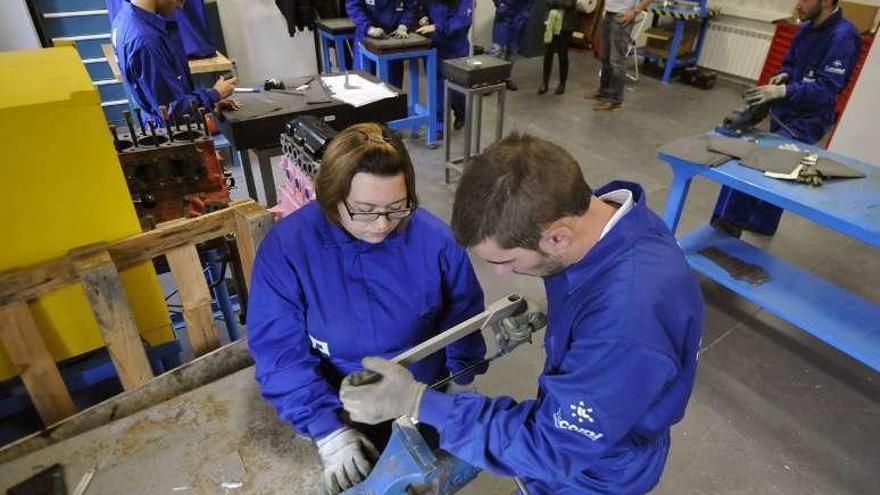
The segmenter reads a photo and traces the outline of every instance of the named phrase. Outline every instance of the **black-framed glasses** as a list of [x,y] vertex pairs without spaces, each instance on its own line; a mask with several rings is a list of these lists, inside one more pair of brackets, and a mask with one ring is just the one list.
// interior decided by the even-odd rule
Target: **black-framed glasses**
[[380,212],[362,212],[352,211],[351,208],[346,201],[342,201],[351,220],[355,222],[366,223],[372,222],[377,220],[382,216],[386,217],[389,221],[396,220],[402,220],[412,215],[414,210],[408,200],[405,207],[400,209],[391,210]]

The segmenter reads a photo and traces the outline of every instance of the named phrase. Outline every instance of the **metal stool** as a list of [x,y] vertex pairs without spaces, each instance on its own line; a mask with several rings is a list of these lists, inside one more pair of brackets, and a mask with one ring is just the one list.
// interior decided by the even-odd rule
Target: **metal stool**
[[[370,71],[368,61],[376,65],[376,76],[385,83],[390,83],[389,68],[389,62],[408,60],[408,89],[407,93],[408,107],[408,117],[388,122],[388,126],[396,130],[409,128],[413,134],[417,134],[422,125],[426,125],[428,129],[426,143],[430,147],[437,147],[436,143],[438,127],[437,118],[437,56],[436,49],[432,48],[383,53],[374,53],[359,43],[356,50],[357,68]],[[426,106],[419,103],[420,92],[418,63],[420,59],[424,59],[426,76]]]
[[[506,93],[506,82],[472,87],[462,86],[447,79],[444,84],[445,98],[444,121],[445,177],[445,183],[450,184],[450,172],[454,171],[461,174],[467,166],[471,158],[481,151],[482,108],[483,98],[497,92],[497,105],[495,135],[495,141],[500,140],[502,136]],[[452,91],[463,93],[466,101],[465,107],[464,146],[462,157],[452,160],[451,155],[451,147]],[[471,154],[472,143],[476,153]]]
[[337,72],[344,72],[348,69],[345,56],[345,45],[353,46],[355,35],[355,24],[348,18],[334,18],[316,21],[316,29],[320,39],[323,73],[327,74],[332,72],[332,67],[330,53],[330,43],[334,44]]

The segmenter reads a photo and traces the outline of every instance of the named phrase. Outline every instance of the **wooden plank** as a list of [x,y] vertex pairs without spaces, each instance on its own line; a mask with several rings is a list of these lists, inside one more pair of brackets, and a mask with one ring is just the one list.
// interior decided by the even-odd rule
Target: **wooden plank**
[[166,256],[173,277],[178,289],[186,325],[187,334],[196,356],[204,354],[219,347],[219,339],[214,324],[210,293],[195,245],[191,244],[167,251]]
[[47,348],[27,303],[19,302],[0,307],[0,342],[4,347],[11,361],[18,371],[36,409],[45,425],[51,425],[76,413],[77,409],[54,361]]
[[234,65],[228,58],[218,51],[217,50],[214,57],[202,59],[195,59],[189,60],[190,73],[195,74],[231,71],[234,69]]
[[238,250],[247,289],[251,289],[251,278],[255,256],[259,245],[274,222],[272,214],[252,200],[232,205],[235,216],[235,233]]
[[121,82],[123,81],[120,69],[113,48],[112,44],[102,44],[101,48],[113,75],[116,80]]
[[66,419],[48,428],[0,448],[0,464],[4,464],[52,445],[94,429],[118,419],[127,417],[226,376],[253,365],[253,360],[243,338],[211,353],[189,362],[157,377],[145,385],[122,393]]
[[150,381],[153,377],[152,369],[143,346],[138,328],[118,272],[108,252],[104,248],[87,253],[72,254],[85,292],[122,385],[126,390],[134,388]]
[[44,294],[77,282],[78,278],[72,265],[67,257],[48,260],[28,267],[0,273],[0,305],[5,305],[17,302],[26,302],[37,298]]
[[201,243],[233,232],[235,227],[232,210],[224,209],[184,221],[177,222],[112,243],[107,247],[116,265],[118,270],[122,271],[140,262],[155,258],[170,250],[188,245]]

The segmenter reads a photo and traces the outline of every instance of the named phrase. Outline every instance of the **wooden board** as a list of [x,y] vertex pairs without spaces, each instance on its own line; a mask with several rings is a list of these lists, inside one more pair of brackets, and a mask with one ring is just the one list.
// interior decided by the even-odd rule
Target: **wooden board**
[[49,352],[39,332],[37,325],[27,304],[20,302],[0,308],[0,341],[18,372],[44,424],[50,425],[76,413],[77,409]]
[[195,244],[190,244],[167,252],[166,257],[174,280],[178,289],[188,336],[196,356],[200,356],[220,346],[219,339],[213,320],[212,300]]
[[[217,51],[214,57],[202,59],[193,59],[189,60],[189,67],[192,74],[220,72],[230,71],[234,69],[234,63],[221,53]],[[112,44],[102,44],[101,48],[114,76],[117,81],[122,81],[122,76],[113,48]]]

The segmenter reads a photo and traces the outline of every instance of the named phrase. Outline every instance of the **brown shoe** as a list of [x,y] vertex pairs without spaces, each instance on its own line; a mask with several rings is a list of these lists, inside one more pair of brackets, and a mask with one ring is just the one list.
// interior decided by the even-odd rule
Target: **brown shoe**
[[596,103],[593,108],[596,111],[612,111],[620,109],[622,106],[622,102],[616,102],[603,100]]
[[594,90],[594,91],[587,92],[584,96],[585,99],[592,100],[597,100],[601,101],[603,100],[607,100],[607,97],[601,94],[602,93],[598,90]]

